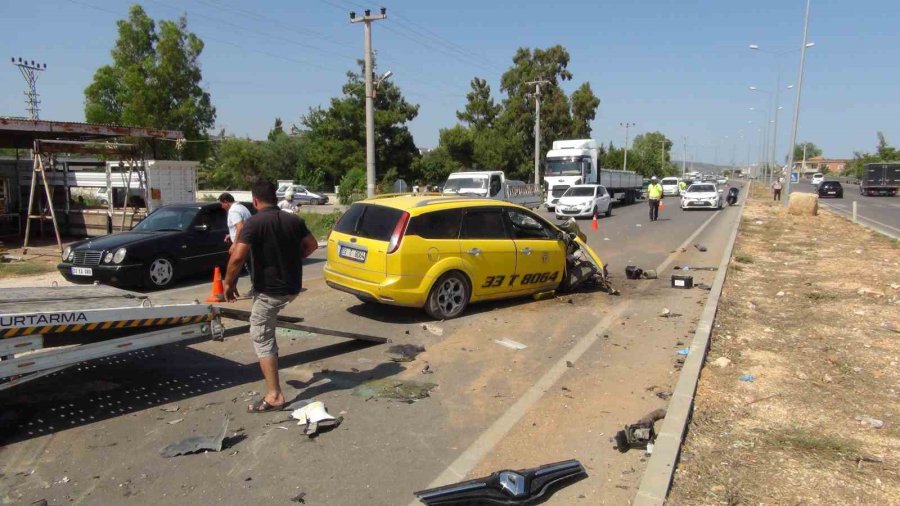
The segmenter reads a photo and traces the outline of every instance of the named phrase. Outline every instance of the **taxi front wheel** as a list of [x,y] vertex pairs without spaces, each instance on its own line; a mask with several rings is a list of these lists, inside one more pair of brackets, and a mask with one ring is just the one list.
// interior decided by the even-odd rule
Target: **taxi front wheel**
[[470,289],[468,279],[461,272],[452,271],[442,275],[432,287],[425,305],[424,309],[428,315],[435,319],[444,320],[457,317],[466,309],[470,296]]

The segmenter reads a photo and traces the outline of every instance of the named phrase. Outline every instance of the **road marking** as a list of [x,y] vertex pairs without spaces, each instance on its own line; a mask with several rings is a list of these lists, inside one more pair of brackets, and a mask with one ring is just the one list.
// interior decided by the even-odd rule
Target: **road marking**
[[[540,378],[509,408],[443,471],[427,488],[432,488],[456,482],[464,479],[499,441],[518,423],[543,396],[568,370],[567,362],[576,362],[598,339],[603,330],[632,305],[632,300],[624,301],[617,309],[605,317],[583,337],[556,363]],[[683,248],[687,248],[721,212],[715,212],[705,222],[655,269],[660,273],[673,263]],[[647,284],[635,291],[641,293],[649,290],[651,285]],[[410,506],[422,504],[417,500],[410,503]]]

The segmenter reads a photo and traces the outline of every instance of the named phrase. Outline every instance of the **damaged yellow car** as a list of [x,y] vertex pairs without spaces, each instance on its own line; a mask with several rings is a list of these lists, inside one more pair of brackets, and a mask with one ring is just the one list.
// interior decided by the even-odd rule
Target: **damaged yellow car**
[[584,238],[573,221],[558,228],[524,207],[506,202],[481,198],[401,195],[377,197],[354,203],[342,216],[328,237],[324,278],[330,287],[355,295],[362,301],[422,308],[434,319],[450,319],[462,314],[469,303],[571,289],[586,282],[606,285],[606,273],[601,259],[584,243]]

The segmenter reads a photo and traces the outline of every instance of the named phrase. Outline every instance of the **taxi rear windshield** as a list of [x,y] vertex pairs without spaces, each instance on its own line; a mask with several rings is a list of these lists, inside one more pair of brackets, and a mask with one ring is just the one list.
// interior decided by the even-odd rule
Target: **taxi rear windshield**
[[393,208],[370,204],[355,203],[345,212],[335,226],[334,231],[360,237],[383,241],[389,241],[392,234],[403,212]]

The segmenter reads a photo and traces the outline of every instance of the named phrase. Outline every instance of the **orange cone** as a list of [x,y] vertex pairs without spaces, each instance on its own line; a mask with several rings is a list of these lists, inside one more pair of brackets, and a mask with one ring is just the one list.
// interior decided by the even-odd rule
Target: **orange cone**
[[591,225],[592,230],[598,230],[599,226],[598,225],[598,220],[597,215],[598,214],[594,213]]
[[664,210],[665,206],[663,201],[661,200],[659,204],[659,209],[660,211]]
[[205,300],[205,302],[224,302],[225,299],[224,294],[224,288],[220,268],[216,265],[214,272],[212,289],[210,295]]

